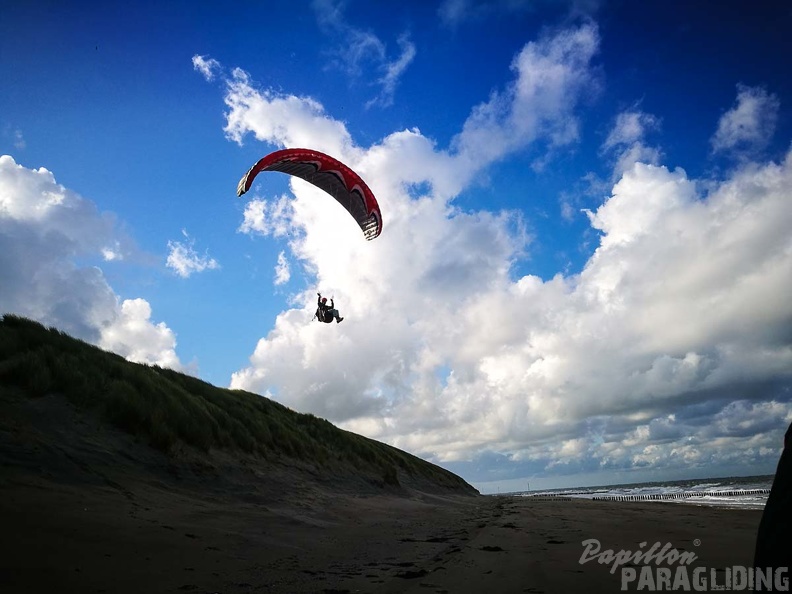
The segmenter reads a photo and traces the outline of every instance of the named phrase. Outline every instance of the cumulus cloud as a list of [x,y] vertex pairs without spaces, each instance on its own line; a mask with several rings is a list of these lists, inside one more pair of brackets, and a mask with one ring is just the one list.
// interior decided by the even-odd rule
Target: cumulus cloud
[[173,331],[161,322],[156,324],[151,321],[151,307],[145,299],[124,300],[121,304],[119,314],[113,322],[102,329],[99,346],[123,356],[131,361],[158,365],[178,369],[182,367],[178,357],[175,352],[176,341]]
[[167,267],[172,269],[179,276],[183,278],[187,278],[193,274],[202,272],[207,270],[219,269],[219,263],[207,254],[201,255],[196,252],[194,246],[195,240],[188,235],[185,229],[181,231],[184,236],[186,241],[182,242],[176,241],[168,241],[168,247],[169,253],[166,262]]
[[[11,156],[3,155],[0,159],[0,279],[0,312],[22,315],[56,327],[95,344],[106,345],[123,356],[134,355],[136,360],[156,362],[178,368],[180,363],[173,352],[172,332],[163,324],[154,325],[149,321],[150,311],[144,300],[135,300],[136,322],[129,324],[132,305],[121,301],[109,285],[101,269],[96,266],[81,266],[76,262],[94,258],[98,261],[122,260],[136,250],[130,240],[118,231],[112,217],[98,211],[94,204],[56,182],[53,173],[44,168],[30,169],[18,164]],[[149,330],[172,340],[145,341],[140,339]]]
[[241,143],[248,132],[260,140],[283,146],[313,146],[328,154],[339,155],[348,152],[352,146],[351,137],[343,124],[330,118],[321,104],[310,98],[281,94],[271,90],[260,91],[253,86],[247,73],[236,67],[227,82],[228,90],[225,97],[225,102],[229,109],[226,115],[225,133],[229,139]]
[[741,152],[754,152],[766,147],[775,131],[780,103],[776,96],[759,87],[751,87],[739,84],[736,105],[724,114],[719,120],[717,130],[711,140],[713,151],[718,152],[734,151]]
[[[577,139],[576,105],[597,84],[592,61],[599,45],[596,27],[585,25],[554,33],[526,45],[513,60],[514,80],[474,108],[447,150],[414,129],[394,132],[369,149],[356,146],[344,124],[328,116],[317,101],[257,89],[243,71],[235,71],[226,91],[228,137],[240,142],[247,134],[279,146],[311,145],[335,155],[361,173],[377,196],[386,220],[382,236],[368,244],[338,205],[300,180],[292,181],[289,211],[291,261],[315,278],[318,290],[333,295],[347,321],[329,331],[319,324],[306,324],[316,306],[313,289],[296,298],[301,306],[280,313],[271,332],[259,341],[248,365],[234,374],[231,386],[270,395],[296,409],[327,417],[348,428],[439,461],[460,463],[485,455],[509,467],[509,473],[614,471],[635,466],[666,468],[758,463],[777,455],[772,438],[761,432],[789,408],[792,361],[792,251],[790,199],[792,156],[779,163],[758,163],[706,184],[659,163],[659,152],[620,162],[607,201],[588,213],[591,231],[598,234],[598,247],[579,274],[515,278],[513,264],[524,257],[531,240],[520,212],[460,211],[452,200],[492,163],[527,146],[553,150]],[[657,119],[634,110],[618,118],[604,150],[618,155],[656,127]],[[274,234],[268,206],[244,217],[248,228]]]

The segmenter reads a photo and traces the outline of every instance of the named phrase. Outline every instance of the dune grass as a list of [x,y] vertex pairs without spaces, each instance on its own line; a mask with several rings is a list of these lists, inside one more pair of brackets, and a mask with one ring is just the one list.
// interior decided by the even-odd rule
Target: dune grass
[[167,453],[180,443],[207,453],[213,449],[243,452],[276,461],[282,458],[298,460],[326,469],[348,466],[377,475],[383,485],[398,486],[400,472],[452,489],[473,490],[461,478],[406,452],[336,427],[327,421],[310,414],[301,414],[271,400],[245,391],[222,389],[193,377],[169,369],[130,362],[60,331],[19,316],[7,314],[0,321],[0,387],[15,387],[33,398],[60,393],[79,409],[92,411],[109,423]]

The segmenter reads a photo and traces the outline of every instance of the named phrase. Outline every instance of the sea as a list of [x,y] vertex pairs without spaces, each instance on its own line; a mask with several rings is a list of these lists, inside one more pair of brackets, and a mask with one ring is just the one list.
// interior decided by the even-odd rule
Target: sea
[[743,477],[712,478],[659,482],[652,482],[618,485],[509,493],[508,495],[523,497],[561,498],[621,501],[639,501],[656,502],[660,504],[688,504],[739,509],[763,509],[773,482],[774,475]]

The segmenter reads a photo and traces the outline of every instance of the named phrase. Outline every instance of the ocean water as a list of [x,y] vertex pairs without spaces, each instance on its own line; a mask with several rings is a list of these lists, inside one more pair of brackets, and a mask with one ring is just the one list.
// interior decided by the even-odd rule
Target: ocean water
[[774,475],[762,475],[764,476],[713,478],[592,487],[537,491],[528,491],[509,494],[524,497],[563,498],[574,498],[619,501],[651,501],[660,504],[679,503],[745,509],[763,509],[773,482]]

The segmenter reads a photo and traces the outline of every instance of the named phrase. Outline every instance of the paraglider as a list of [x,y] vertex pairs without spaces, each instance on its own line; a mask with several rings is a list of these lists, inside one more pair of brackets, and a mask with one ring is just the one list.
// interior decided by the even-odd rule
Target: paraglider
[[[257,175],[264,171],[277,171],[301,178],[332,196],[355,219],[367,240],[372,240],[379,236],[383,226],[381,212],[375,197],[367,185],[357,173],[333,157],[312,149],[293,148],[279,150],[266,155],[253,165],[241,179],[237,188],[237,196],[241,196],[249,191]],[[319,322],[330,323],[334,320],[339,323],[344,319],[335,308],[333,298],[327,306],[327,299],[319,295],[315,317]]]
[[315,150],[296,148],[275,151],[260,159],[243,177],[238,184],[237,195],[241,196],[248,191],[257,175],[263,171],[277,171],[301,178],[316,186],[335,198],[357,222],[367,240],[371,240],[379,236],[382,230],[382,218],[376,198],[366,184],[358,174],[335,158]]
[[315,317],[319,322],[330,323],[334,320],[338,323],[342,322],[344,319],[335,308],[334,300],[331,296],[330,305],[327,305],[327,298],[321,296],[321,293],[317,293],[318,297],[317,306]]

